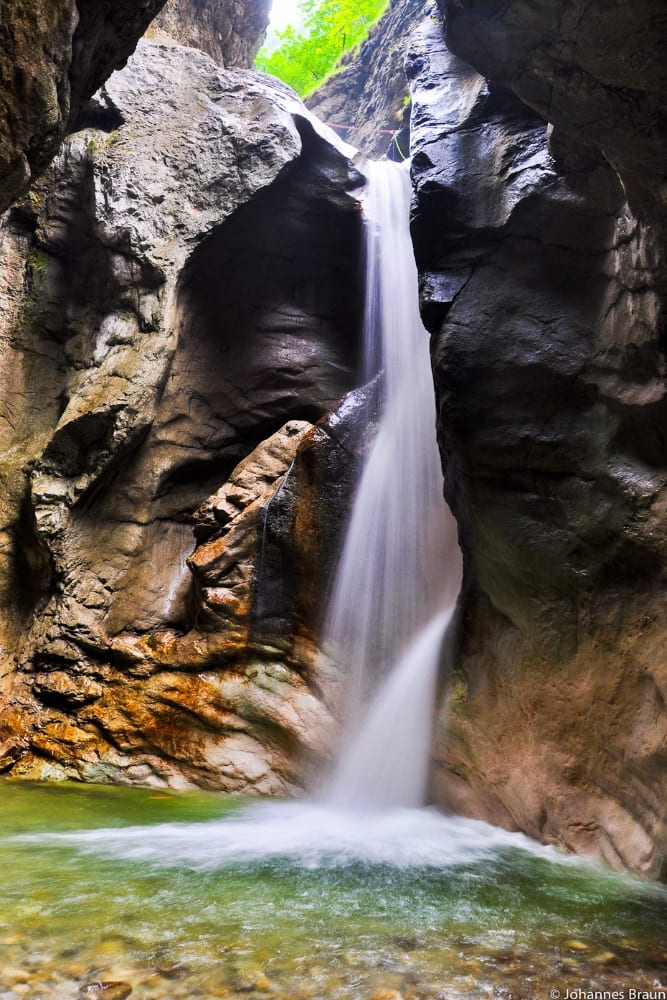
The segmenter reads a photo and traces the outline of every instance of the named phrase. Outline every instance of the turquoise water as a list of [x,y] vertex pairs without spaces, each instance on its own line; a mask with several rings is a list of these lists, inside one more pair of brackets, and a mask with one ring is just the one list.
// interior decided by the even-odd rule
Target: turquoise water
[[[667,891],[572,859],[486,825],[421,810],[405,810],[383,816],[343,815],[301,803],[254,804],[215,794],[71,785],[0,783],[0,1000],[81,997],[86,984],[114,981],[132,988],[131,998],[229,997],[316,998],[407,998],[535,1000],[555,989],[655,989],[666,983]],[[95,995],[116,999],[110,989]]]

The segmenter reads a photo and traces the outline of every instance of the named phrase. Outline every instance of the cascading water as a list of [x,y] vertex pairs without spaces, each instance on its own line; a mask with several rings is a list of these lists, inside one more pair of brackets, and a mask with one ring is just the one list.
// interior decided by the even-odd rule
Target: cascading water
[[[410,182],[407,164],[369,163],[365,211],[367,219],[367,283],[365,319],[366,377],[382,372],[381,416],[377,433],[360,479],[325,629],[325,653],[346,671],[349,679],[343,753],[325,797],[331,805],[378,808],[422,805],[425,790],[440,648],[460,583],[460,560],[454,520],[442,497],[442,476],[435,435],[434,393],[426,333],[418,311],[417,273],[409,231]],[[373,699],[370,712],[364,716],[362,705]]]

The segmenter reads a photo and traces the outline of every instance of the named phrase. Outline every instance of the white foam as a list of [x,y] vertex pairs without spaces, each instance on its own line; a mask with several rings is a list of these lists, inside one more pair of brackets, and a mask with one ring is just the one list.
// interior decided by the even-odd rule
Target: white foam
[[333,868],[358,862],[402,868],[443,868],[480,861],[503,849],[514,848],[554,861],[569,859],[552,848],[538,844],[522,834],[508,832],[480,821],[440,813],[434,809],[398,809],[385,812],[356,812],[337,810],[304,802],[277,802],[252,805],[220,820],[197,823],[172,823],[21,836],[14,841],[68,844],[82,852],[162,866],[182,866],[200,869],[213,869],[231,865],[284,859],[303,868]]

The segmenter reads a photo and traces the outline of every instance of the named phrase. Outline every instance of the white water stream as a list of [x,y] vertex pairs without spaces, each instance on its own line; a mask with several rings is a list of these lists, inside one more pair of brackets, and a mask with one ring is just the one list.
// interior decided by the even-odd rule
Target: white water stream
[[454,520],[443,499],[441,466],[436,442],[434,394],[427,333],[419,316],[417,274],[409,231],[410,181],[407,164],[385,162],[368,164],[368,186],[364,206],[367,223],[367,273],[365,323],[365,377],[382,372],[381,415],[378,430],[360,479],[325,628],[324,650],[349,677],[343,751],[324,800],[335,806],[376,809],[423,805],[430,753],[435,694],[442,641],[459,590],[461,572]]

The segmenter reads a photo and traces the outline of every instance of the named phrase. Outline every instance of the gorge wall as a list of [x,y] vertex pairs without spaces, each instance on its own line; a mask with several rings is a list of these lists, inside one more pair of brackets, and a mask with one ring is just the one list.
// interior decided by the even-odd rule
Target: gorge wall
[[166,0],[163,8],[150,25],[148,36],[152,41],[170,39],[182,45],[199,49],[209,55],[220,65],[228,67],[250,68],[257,52],[264,40],[269,18],[270,0]]
[[4,211],[16,196],[24,194],[55,156],[66,133],[71,130],[83,106],[115,69],[121,68],[150,24],[150,34],[207,51],[222,66],[250,67],[267,29],[270,0],[165,0],[68,0],[64,3],[53,0],[14,0],[3,7],[0,27],[0,212]]
[[[366,59],[341,69],[309,102],[338,121],[343,107],[366,154],[378,155],[378,126],[387,126],[387,105],[376,102],[370,66],[379,60],[389,75],[396,46],[403,50],[411,94],[410,132],[414,188],[413,235],[420,274],[422,315],[430,334],[446,495],[457,517],[465,563],[458,656],[437,727],[433,797],[454,809],[664,878],[667,834],[663,787],[667,757],[667,635],[663,621],[666,551],[665,246],[665,12],[662,4],[540,3],[450,0],[398,20],[394,6],[366,43]],[[401,84],[393,76],[384,93],[398,94]]]
[[[659,79],[635,75],[638,45],[649,77],[660,44],[653,4],[615,22],[604,4],[584,4],[578,21],[569,5],[483,4],[459,2],[448,5],[447,39],[492,78],[488,81],[446,48],[440,26],[429,17],[412,36],[406,65],[413,89],[412,141],[415,202],[413,233],[421,278],[423,316],[430,331],[447,497],[457,516],[466,563],[461,653],[440,724],[436,794],[461,810],[616,863],[659,875],[664,872],[667,640],[664,619],[666,533],[665,450],[664,230],[658,204],[663,181],[665,132],[654,98]],[[612,32],[615,46],[606,66],[599,45]],[[593,86],[592,67],[608,85]]]
[[26,192],[33,178],[37,177],[54,157],[66,132],[71,128],[82,106],[115,69],[123,64],[134,48],[136,42],[163,4],[163,0],[46,0],[12,0],[12,4],[4,4],[0,23],[0,212],[5,210],[16,195]]

